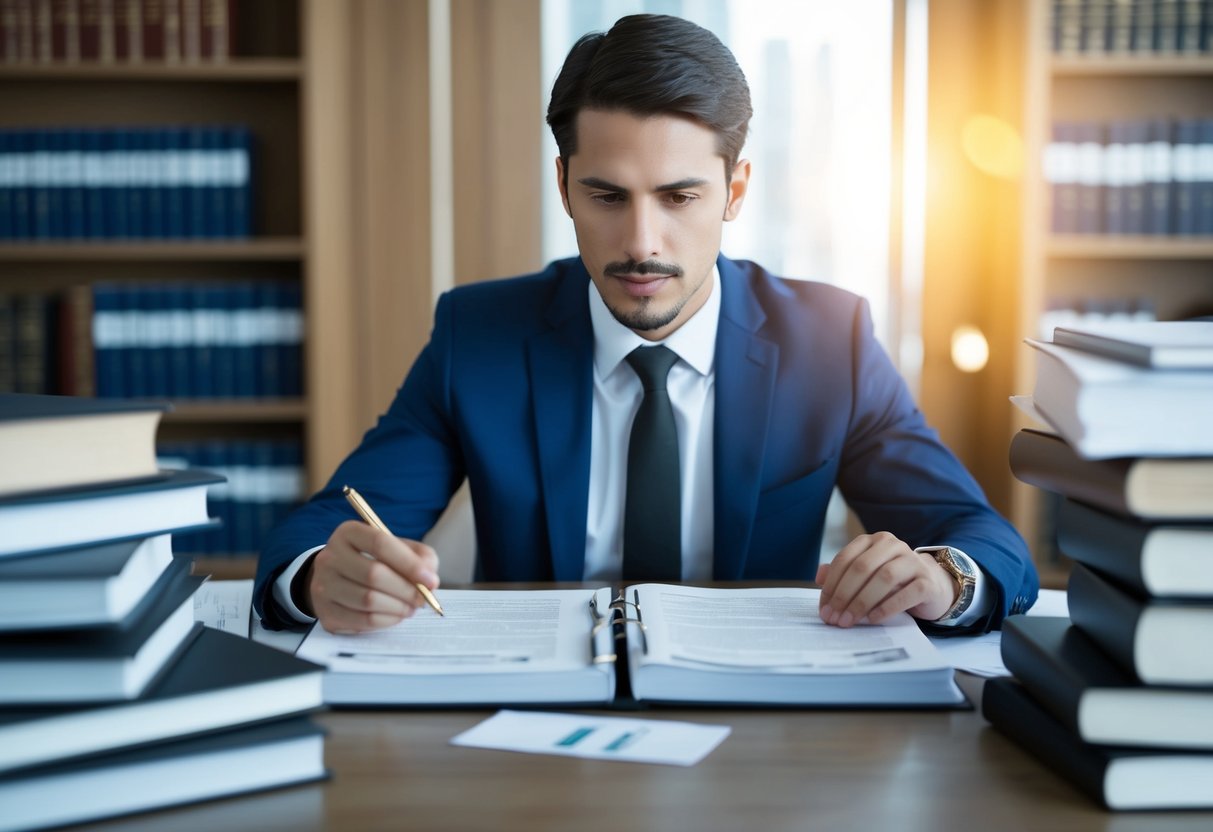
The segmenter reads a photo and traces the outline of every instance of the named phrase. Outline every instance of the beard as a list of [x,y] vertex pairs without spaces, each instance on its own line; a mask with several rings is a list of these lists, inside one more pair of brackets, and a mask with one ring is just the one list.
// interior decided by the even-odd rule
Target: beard
[[[699,287],[697,285],[692,291],[679,298],[672,306],[665,308],[654,308],[654,298],[638,298],[639,307],[623,309],[608,303],[607,308],[618,323],[634,331],[645,332],[658,330],[667,326],[675,320],[690,298]],[[685,275],[683,268],[676,264],[649,260],[638,263],[630,259],[629,261],[609,263],[603,270],[606,276],[619,276],[629,274],[648,275],[652,274],[667,275],[681,280]]]

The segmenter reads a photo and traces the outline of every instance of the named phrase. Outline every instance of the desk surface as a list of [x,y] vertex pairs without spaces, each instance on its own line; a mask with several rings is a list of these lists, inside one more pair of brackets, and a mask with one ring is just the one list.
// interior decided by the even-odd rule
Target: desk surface
[[316,717],[329,730],[325,758],[334,778],[327,782],[92,825],[88,829],[169,832],[176,830],[360,830],[570,830],[574,832],[640,832],[650,830],[728,830],[734,832],[781,830],[964,830],[970,832],[1001,830],[1210,830],[1213,813],[1108,813],[987,726],[976,712],[704,711],[652,710],[642,716],[730,724],[733,734],[700,764],[689,768],[588,760],[453,747],[448,740],[490,712],[338,711]]

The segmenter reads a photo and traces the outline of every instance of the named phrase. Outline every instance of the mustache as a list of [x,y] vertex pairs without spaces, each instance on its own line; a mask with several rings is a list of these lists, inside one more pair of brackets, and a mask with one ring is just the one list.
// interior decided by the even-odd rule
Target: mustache
[[683,276],[683,269],[676,264],[650,260],[638,262],[631,260],[610,263],[604,269],[604,274],[608,276],[639,275],[663,275],[679,277]]

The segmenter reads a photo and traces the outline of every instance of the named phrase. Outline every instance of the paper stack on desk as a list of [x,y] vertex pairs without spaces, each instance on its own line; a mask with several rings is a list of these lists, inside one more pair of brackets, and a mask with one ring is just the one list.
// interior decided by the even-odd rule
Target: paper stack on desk
[[[1213,808],[1213,572],[1213,432],[1209,428],[1213,397],[1213,322],[1174,324],[1183,331],[1171,337],[1167,324],[1119,325],[1111,330],[1069,333],[1071,348],[1039,344],[1043,363],[1036,396],[1082,401],[1082,390],[1067,391],[1059,366],[1070,369],[1068,385],[1081,389],[1097,364],[1100,379],[1120,379],[1119,399],[1073,413],[1079,421],[1054,424],[1061,435],[1023,430],[1011,441],[1011,467],[1018,478],[1062,497],[1056,522],[1058,548],[1074,562],[1068,589],[1070,619],[1009,617],[1003,626],[1002,659],[1016,678],[990,681],[983,692],[983,711],[994,725],[1107,806],[1116,809]],[[1172,412],[1154,396],[1158,374],[1168,376],[1161,386],[1198,404]],[[1164,411],[1146,419],[1141,412],[1151,408]],[[1166,362],[1184,369],[1157,369]]]
[[321,706],[321,668],[267,647],[195,624],[193,594],[204,579],[190,575],[190,561],[173,557],[171,533],[207,523],[206,488],[222,478],[196,471],[160,472],[155,469],[154,440],[162,406],[64,397],[0,395],[0,457],[4,462],[0,501],[0,768],[0,832],[58,826],[312,780],[324,776],[321,732],[304,715]]

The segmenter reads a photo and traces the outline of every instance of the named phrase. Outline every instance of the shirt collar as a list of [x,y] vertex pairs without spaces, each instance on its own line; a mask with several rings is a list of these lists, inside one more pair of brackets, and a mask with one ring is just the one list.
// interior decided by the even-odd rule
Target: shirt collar
[[600,378],[607,378],[636,347],[663,344],[701,375],[709,375],[713,369],[716,340],[721,302],[719,269],[712,265],[710,293],[704,304],[695,314],[663,341],[653,342],[644,339],[617,321],[606,306],[593,281],[589,281],[589,308],[594,337],[594,358],[595,368]]

